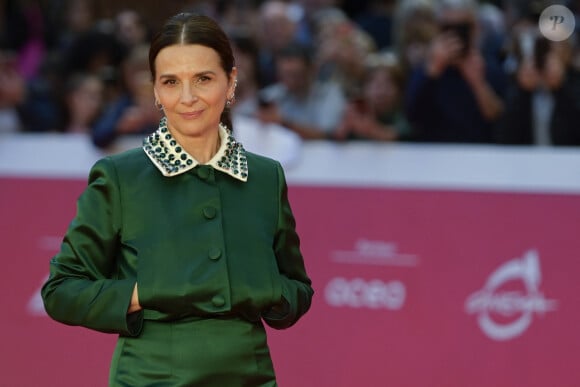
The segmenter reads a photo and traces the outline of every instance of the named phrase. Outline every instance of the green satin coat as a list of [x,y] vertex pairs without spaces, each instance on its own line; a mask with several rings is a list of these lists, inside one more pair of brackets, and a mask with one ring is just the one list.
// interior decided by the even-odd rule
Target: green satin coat
[[[291,326],[309,309],[313,292],[299,247],[294,218],[287,197],[287,187],[281,165],[275,161],[247,152],[249,176],[247,182],[240,181],[207,165],[201,165],[181,175],[165,178],[149,160],[142,149],[135,149],[99,160],[91,169],[88,186],[78,200],[77,214],[68,229],[59,252],[50,262],[50,276],[41,291],[46,311],[54,319],[63,323],[126,336],[140,336],[144,320],[173,321],[180,319],[235,315],[249,321],[264,321],[273,328],[282,329]],[[144,310],[130,315],[126,314],[135,282],[139,283],[139,300]]]

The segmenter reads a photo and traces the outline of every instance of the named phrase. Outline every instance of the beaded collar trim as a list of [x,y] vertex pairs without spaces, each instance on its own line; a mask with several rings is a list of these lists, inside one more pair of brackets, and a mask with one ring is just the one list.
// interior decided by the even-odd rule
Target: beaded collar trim
[[[177,142],[168,129],[166,117],[162,117],[158,129],[143,140],[143,149],[152,162],[160,171],[165,176],[175,176],[187,172],[199,165],[200,163],[184,150]],[[236,141],[227,127],[221,123],[219,124],[220,147],[215,155],[207,164],[241,181],[247,181],[248,171],[246,154],[242,144]]]

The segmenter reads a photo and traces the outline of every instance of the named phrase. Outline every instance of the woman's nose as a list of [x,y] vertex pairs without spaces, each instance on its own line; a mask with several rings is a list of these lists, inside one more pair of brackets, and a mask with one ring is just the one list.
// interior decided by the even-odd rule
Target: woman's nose
[[191,85],[185,84],[182,90],[181,97],[181,102],[185,104],[190,104],[195,102],[198,98],[193,87]]

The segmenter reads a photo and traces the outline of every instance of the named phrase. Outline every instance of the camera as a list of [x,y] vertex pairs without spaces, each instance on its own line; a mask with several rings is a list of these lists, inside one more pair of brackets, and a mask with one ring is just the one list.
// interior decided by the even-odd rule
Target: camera
[[472,24],[468,22],[464,22],[460,23],[445,23],[441,25],[441,32],[449,32],[458,37],[461,42],[462,46],[460,53],[460,57],[464,57],[467,56],[471,48],[472,34]]

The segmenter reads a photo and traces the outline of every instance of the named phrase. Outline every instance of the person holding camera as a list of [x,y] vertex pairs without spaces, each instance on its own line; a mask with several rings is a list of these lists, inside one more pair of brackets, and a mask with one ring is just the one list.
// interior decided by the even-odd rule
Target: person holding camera
[[502,95],[504,80],[504,75],[498,61],[486,59],[478,46],[477,3],[470,0],[454,1],[440,0],[437,9],[437,18],[439,31],[431,41],[425,61],[412,71],[407,87],[405,109],[418,141],[434,142],[486,143],[492,141],[492,127],[503,111]]
[[573,64],[574,37],[560,42],[553,42],[542,36],[535,25],[519,29],[515,35],[513,51],[516,65],[506,99],[506,110],[496,129],[496,141],[501,144],[520,145],[544,145],[575,146],[580,145],[580,127],[576,121],[580,113],[580,70]]

